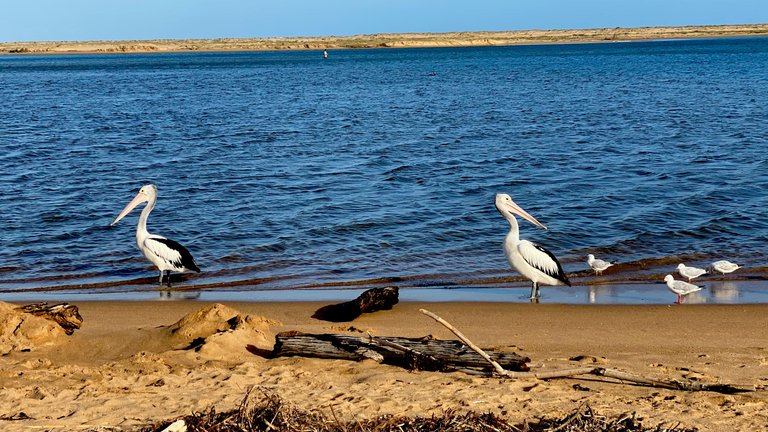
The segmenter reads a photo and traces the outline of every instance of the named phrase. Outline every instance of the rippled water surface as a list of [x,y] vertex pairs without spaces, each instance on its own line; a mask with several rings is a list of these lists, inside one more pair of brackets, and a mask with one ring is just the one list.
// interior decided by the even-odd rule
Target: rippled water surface
[[2,247],[0,251],[0,290],[69,288],[97,292],[152,289],[157,274],[136,249],[134,233],[138,210],[113,227],[107,226],[144,183],[156,183],[160,199],[149,220],[150,231],[179,241],[190,249],[204,273],[180,278],[176,286],[234,290],[343,286],[397,280],[416,286],[499,286],[498,278],[511,276],[500,245],[509,226],[493,206],[494,193],[505,192],[551,229],[546,232],[524,222],[521,236],[541,243],[557,255],[568,272],[584,271],[587,252],[625,263],[659,262],[672,269],[678,260],[703,264],[724,257],[756,269],[768,261],[768,38],[477,48],[334,50],[326,62],[318,51],[125,55],[0,56],[0,162]]

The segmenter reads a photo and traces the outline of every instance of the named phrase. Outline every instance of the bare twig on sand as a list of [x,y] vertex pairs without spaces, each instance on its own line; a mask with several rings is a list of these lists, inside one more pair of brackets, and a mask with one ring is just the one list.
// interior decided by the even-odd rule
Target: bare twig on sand
[[454,333],[464,343],[493,365],[494,369],[499,375],[514,378],[525,378],[548,379],[571,377],[581,375],[593,375],[606,377],[641,385],[677,390],[694,391],[710,391],[729,394],[754,391],[754,387],[737,386],[725,384],[707,384],[686,380],[660,380],[643,377],[617,370],[599,367],[584,367],[544,372],[527,372],[507,371],[473,343],[455,327],[437,315],[425,309],[419,309],[422,313],[434,319]]
[[449,329],[466,345],[476,352],[493,366],[497,373],[501,375],[510,376],[510,372],[506,370],[489,356],[488,354],[473,343],[457,329],[440,317],[433,313],[425,309],[420,309],[421,312],[432,318]]

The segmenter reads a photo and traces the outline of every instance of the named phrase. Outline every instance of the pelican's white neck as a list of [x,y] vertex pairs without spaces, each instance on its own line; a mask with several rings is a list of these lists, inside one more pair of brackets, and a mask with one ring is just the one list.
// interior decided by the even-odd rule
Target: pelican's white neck
[[504,211],[502,214],[507,220],[510,224],[510,230],[507,235],[507,239],[516,242],[519,240],[519,226],[516,217],[508,211]]
[[139,220],[136,233],[137,241],[140,245],[149,235],[147,228],[147,223],[148,217],[151,212],[155,206],[156,202],[156,197],[152,197],[147,203],[145,207],[142,211]]

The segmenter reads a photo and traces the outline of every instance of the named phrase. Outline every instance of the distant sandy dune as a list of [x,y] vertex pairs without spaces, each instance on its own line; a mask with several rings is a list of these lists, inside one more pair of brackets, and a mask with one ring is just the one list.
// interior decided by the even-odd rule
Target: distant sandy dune
[[668,27],[615,28],[562,30],[536,30],[488,32],[374,34],[370,35],[301,37],[196,39],[174,40],[85,41],[71,42],[16,42],[0,43],[0,54],[113,53],[249,51],[276,50],[342,49],[355,48],[420,47],[480,46],[622,41],[665,39],[701,38],[768,35],[768,24]]

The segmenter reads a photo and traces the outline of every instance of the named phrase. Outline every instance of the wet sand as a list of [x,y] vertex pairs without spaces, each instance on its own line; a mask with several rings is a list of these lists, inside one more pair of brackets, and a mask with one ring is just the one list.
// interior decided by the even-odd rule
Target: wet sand
[[[0,280],[0,300],[16,302],[61,301],[192,299],[211,302],[344,301],[355,297],[367,289],[389,286],[399,286],[401,300],[428,302],[459,301],[529,303],[530,283],[509,268],[475,273],[431,274],[297,284],[293,278],[276,278],[277,282],[289,281],[284,285],[269,280],[248,278],[225,281],[210,281],[207,274],[175,274],[173,288],[169,291],[159,290],[154,277],[73,285],[60,277],[23,283],[15,280]],[[666,273],[682,280],[674,267],[683,260],[679,257],[667,257],[618,264],[598,277],[590,270],[580,270],[567,273],[573,286],[546,287],[542,289],[542,303],[586,304],[669,304],[677,298],[667,288],[663,280]],[[726,275],[708,274],[698,278],[693,282],[706,288],[686,297],[683,302],[690,304],[735,304],[768,303],[768,267],[748,267]],[[706,261],[695,262],[698,266],[707,267]]]
[[0,44],[0,53],[14,54],[117,53],[247,51],[278,50],[310,50],[364,48],[451,47],[466,46],[496,46],[513,45],[629,41],[663,39],[703,38],[768,35],[768,24],[743,25],[621,28],[576,29],[560,30],[534,30],[479,32],[374,34],[368,35],[301,37],[198,39],[176,40],[75,41],[8,42]]
[[[429,415],[445,409],[491,411],[516,421],[567,414],[586,401],[603,416],[635,412],[648,424],[696,426],[705,431],[736,430],[763,430],[768,424],[768,338],[768,305],[565,305],[455,302],[441,303],[401,302],[393,310],[364,315],[349,324],[334,324],[310,318],[324,302],[268,302],[226,303],[229,308],[251,316],[248,326],[210,336],[198,349],[188,349],[194,337],[228,316],[230,309],[221,306],[172,326],[185,315],[211,306],[201,301],[85,302],[78,303],[85,324],[72,336],[56,336],[32,346],[29,352],[14,351],[0,358],[0,417],[9,418],[23,412],[28,420],[0,420],[1,430],[82,430],[98,426],[120,427],[127,431],[155,420],[171,418],[215,406],[218,411],[235,408],[251,385],[269,389],[302,408],[348,418],[370,418],[382,414]],[[412,372],[371,362],[290,358],[266,359],[251,352],[272,347],[274,333],[291,329],[317,333],[349,331],[350,327],[382,336],[455,338],[449,331],[417,311],[424,307],[444,317],[480,346],[512,350],[531,358],[531,369],[548,370],[586,364],[597,364],[655,378],[686,378],[708,383],[724,383],[754,386],[758,391],[735,396],[706,392],[690,393],[600,381],[596,378],[543,381],[490,379],[458,373]]]

